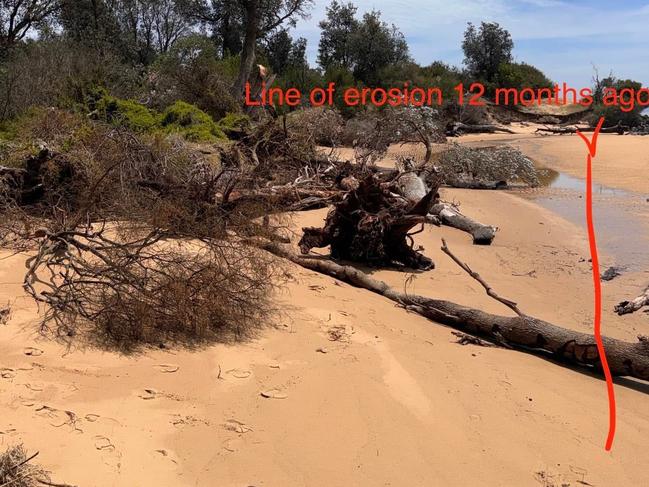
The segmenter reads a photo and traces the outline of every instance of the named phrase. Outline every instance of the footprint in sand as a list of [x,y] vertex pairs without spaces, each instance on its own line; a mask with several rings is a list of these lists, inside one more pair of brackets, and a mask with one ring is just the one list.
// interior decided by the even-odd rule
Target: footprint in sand
[[252,372],[248,370],[240,369],[232,369],[225,372],[229,375],[238,379],[245,379],[249,378],[252,374]]
[[240,434],[244,434],[253,431],[251,427],[241,422],[234,419],[230,419],[225,422],[223,426],[227,431],[235,432]]
[[167,458],[172,462],[176,464],[179,462],[172,457],[172,453],[167,450],[163,449],[159,449],[154,451],[159,454],[163,457]]
[[236,450],[232,444],[232,442],[236,439],[234,438],[230,438],[223,441],[222,444],[223,449],[231,453],[236,452]]
[[4,379],[11,379],[15,378],[16,374],[16,373],[15,369],[7,368],[1,368],[0,371],[0,376]]
[[48,423],[53,427],[60,428],[68,425],[74,431],[82,433],[83,431],[77,426],[78,418],[74,412],[66,410],[60,410],[46,405],[42,405],[36,409],[36,413],[40,416],[52,420]]
[[94,436],[95,444],[95,448],[100,451],[115,451],[115,447],[112,443],[110,439],[104,436]]
[[93,423],[99,420],[100,419],[100,415],[94,414],[88,414],[84,417],[86,421]]
[[44,351],[40,349],[33,347],[26,347],[24,350],[24,354],[28,356],[38,357],[44,354]]
[[33,385],[29,383],[26,383],[22,385],[33,392],[41,392],[44,390],[44,386],[40,384],[34,385]]
[[160,364],[153,367],[163,373],[174,373],[179,371],[180,367],[176,365],[164,364]]
[[288,397],[289,396],[278,389],[269,389],[271,390],[264,391],[259,394],[264,398],[269,399],[287,399]]
[[140,396],[139,397],[145,400],[151,400],[157,398],[159,394],[159,392],[154,389],[145,389],[143,393],[138,395]]

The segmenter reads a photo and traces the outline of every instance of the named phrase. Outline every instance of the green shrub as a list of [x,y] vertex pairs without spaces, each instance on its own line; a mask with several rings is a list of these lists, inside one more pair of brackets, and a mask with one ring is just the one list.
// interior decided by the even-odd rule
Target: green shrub
[[145,106],[132,100],[124,100],[108,96],[105,96],[97,102],[96,112],[101,119],[114,124],[124,126],[136,132],[147,132],[153,130],[158,123],[156,114]]
[[236,113],[227,113],[225,117],[218,121],[218,127],[229,137],[239,134],[245,131],[250,125],[250,119],[247,115]]
[[214,122],[212,117],[195,106],[182,101],[178,101],[166,108],[162,114],[135,101],[116,98],[109,95],[101,87],[89,91],[85,97],[85,109],[95,118],[119,126],[123,126],[135,132],[147,133],[161,132],[167,134],[178,134],[191,141],[198,142],[211,142],[227,138],[224,131],[233,131],[247,123],[247,116],[232,114],[224,119],[222,126]]
[[223,131],[208,114],[204,112],[195,106],[182,101],[177,101],[166,109],[162,114],[160,124],[163,130],[167,133],[177,133],[183,135],[187,140],[194,141],[214,141],[227,138]]
[[541,88],[553,88],[553,83],[542,71],[535,67],[526,63],[504,63],[499,66],[497,77],[498,86],[505,88],[515,88],[519,89],[528,88],[536,89]]

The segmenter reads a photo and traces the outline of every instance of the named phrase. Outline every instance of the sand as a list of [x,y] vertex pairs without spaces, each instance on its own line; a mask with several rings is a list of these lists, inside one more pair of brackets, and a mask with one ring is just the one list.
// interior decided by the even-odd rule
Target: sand
[[[604,452],[608,415],[605,385],[599,378],[528,355],[503,349],[458,345],[450,330],[408,313],[383,298],[289,264],[286,269],[294,279],[276,296],[283,309],[253,341],[235,345],[218,345],[199,350],[150,351],[130,357],[94,350],[70,350],[38,337],[38,312],[21,290],[23,256],[9,256],[0,253],[0,303],[12,302],[13,313],[8,324],[0,327],[0,448],[22,441],[53,474],[54,480],[81,486],[403,486],[408,485],[483,486],[642,485],[646,483],[646,452],[649,442],[649,384],[622,378],[617,382],[618,430],[613,452]],[[492,300],[439,250],[441,237],[502,295],[517,301],[524,311],[575,330],[590,331],[592,324],[592,284],[584,229],[515,194],[446,189],[444,199],[460,201],[464,212],[501,228],[492,247],[474,247],[467,235],[449,228],[430,228],[416,238],[437,265],[435,270],[413,276],[384,269],[373,273],[395,286],[504,314],[510,311]],[[616,317],[611,305],[635,293],[649,277],[647,272],[634,272],[604,284],[604,333],[629,340],[648,329],[646,314]],[[570,137],[519,141],[550,157],[571,146]],[[294,227],[321,223],[326,209],[293,215]],[[621,168],[631,163],[626,158],[611,159],[618,167],[619,186],[634,185]],[[566,151],[565,170],[579,165]]]
[[[597,149],[597,154],[593,162],[593,178],[595,182],[613,188],[618,188],[649,195],[649,180],[644,176],[649,170],[649,137],[632,135],[600,134]],[[540,165],[580,178],[586,178],[586,145],[578,135],[548,136],[536,136],[532,133],[537,127],[531,124],[526,127],[515,126],[516,135],[489,134],[472,135],[460,138],[459,142],[472,145],[489,145],[501,143],[508,143],[518,148]],[[593,134],[585,134],[591,139]]]

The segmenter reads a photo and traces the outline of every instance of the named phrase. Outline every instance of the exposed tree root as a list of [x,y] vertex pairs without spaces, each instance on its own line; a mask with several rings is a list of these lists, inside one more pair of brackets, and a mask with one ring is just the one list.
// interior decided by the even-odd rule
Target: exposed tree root
[[304,234],[299,244],[302,253],[306,254],[313,248],[322,248],[331,245],[331,253],[334,257],[372,265],[382,266],[395,264],[419,270],[427,270],[434,267],[434,262],[413,248],[412,232],[413,228],[429,221],[427,215],[437,193],[437,188],[430,191],[414,203],[403,197],[392,193],[373,176],[369,176],[361,181],[357,189],[349,192],[341,202],[336,204],[329,213],[323,228],[303,228]]

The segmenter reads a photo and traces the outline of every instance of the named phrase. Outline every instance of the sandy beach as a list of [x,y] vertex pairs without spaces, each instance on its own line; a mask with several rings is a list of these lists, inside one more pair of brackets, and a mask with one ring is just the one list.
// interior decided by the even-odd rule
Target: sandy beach
[[[38,310],[21,290],[24,256],[0,253],[0,304],[11,303],[12,313],[8,324],[0,327],[0,448],[19,441],[40,452],[39,460],[56,478],[78,486],[330,486],[478,485],[501,486],[629,486],[646,484],[645,452],[649,444],[649,384],[627,379],[617,379],[618,431],[612,453],[604,450],[608,414],[605,381],[584,371],[567,368],[541,358],[501,348],[459,345],[450,330],[408,312],[383,298],[286,263],[289,282],[275,297],[281,311],[256,337],[245,343],[210,346],[199,350],[158,350],[127,356],[91,349],[70,348],[42,339],[38,333]],[[512,312],[485,295],[484,290],[440,251],[441,239],[501,294],[515,301],[524,312],[578,331],[591,332],[593,316],[592,279],[585,228],[534,201],[536,197],[508,192],[445,189],[443,200],[460,202],[463,213],[500,228],[492,247],[473,246],[468,235],[447,227],[429,227],[415,240],[436,263],[435,270],[413,275],[383,269],[372,274],[395,287],[507,315]],[[638,193],[649,192],[649,182],[641,176],[649,165],[649,138],[608,135],[601,138],[593,176],[597,183]],[[583,177],[585,148],[578,136],[544,137],[527,134],[505,138],[501,135],[461,138],[460,143],[504,140],[521,149],[538,164],[575,177]],[[612,312],[613,304],[635,295],[649,280],[648,261],[603,286],[603,333],[630,341],[649,330],[644,313],[620,317]],[[322,223],[326,209],[291,215],[294,229]],[[632,228],[628,238],[644,234],[648,228]],[[603,267],[616,263],[615,256],[603,255]]]

